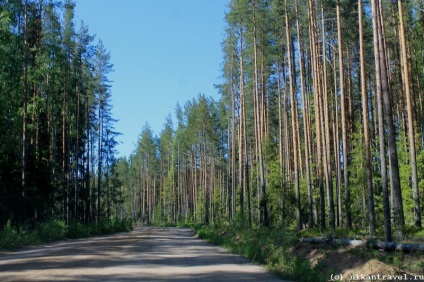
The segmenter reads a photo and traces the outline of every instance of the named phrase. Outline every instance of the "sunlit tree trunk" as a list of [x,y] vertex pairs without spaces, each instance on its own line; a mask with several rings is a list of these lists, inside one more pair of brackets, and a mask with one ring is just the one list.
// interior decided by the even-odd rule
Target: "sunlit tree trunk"
[[327,61],[326,53],[327,55],[326,46],[324,10],[323,2],[321,2],[321,6],[322,32],[322,62],[323,74],[322,72],[323,88],[321,98],[322,107],[320,107],[322,118],[321,117],[322,132],[323,136],[322,136],[324,148],[324,169],[326,182],[327,198],[328,215],[329,219],[329,225],[331,229],[335,229],[335,212],[333,190],[333,184],[331,162],[331,144],[330,129],[329,106],[329,101],[328,92],[329,92],[327,80],[327,66],[326,59]]
[[258,86],[258,66],[257,57],[258,59],[257,50],[257,27],[255,5],[255,0],[252,0],[253,12],[253,37],[254,59],[254,89],[253,94],[254,94],[255,122],[256,142],[259,166],[259,175],[260,197],[260,221],[264,226],[268,226],[268,215],[266,193],[266,186],[264,165],[262,148],[263,144],[263,128],[261,107],[261,103],[259,99]]
[[349,229],[352,227],[350,207],[350,198],[349,181],[348,160],[349,160],[347,144],[347,133],[346,110],[346,100],[344,86],[343,56],[341,27],[340,4],[340,0],[337,3],[337,19],[338,41],[339,65],[339,72],[340,80],[339,84],[340,88],[341,110],[341,122],[342,134],[343,166],[343,179],[345,191],[345,199],[346,221],[346,225]]
[[[281,69],[280,62],[277,61],[276,65],[277,69],[277,84],[278,106],[278,133],[279,139],[278,137],[279,143],[278,145],[279,149],[279,155],[280,175],[281,173],[280,182],[280,186],[282,193],[283,196],[284,194],[284,188],[285,190],[284,183],[284,163],[283,140],[283,110],[282,103],[283,103],[281,87]],[[281,219],[283,225],[284,223],[285,218],[284,213],[284,197],[282,197],[281,202],[282,200],[281,210],[282,208],[281,215]]]
[[[333,69],[334,91],[334,102],[335,104],[332,110],[334,112],[333,117],[333,124],[334,140],[333,140],[335,164],[337,173],[336,183],[337,187],[337,226],[343,226],[344,219],[342,211],[343,211],[342,207],[343,203],[342,196],[342,171],[341,167],[342,165],[341,160],[340,145],[339,147],[340,141],[340,124],[338,111],[339,107],[338,98],[337,69],[335,68]],[[336,66],[336,56],[333,56],[333,66]]]
[[323,169],[322,153],[323,155],[321,125],[321,100],[320,96],[322,91],[320,78],[322,78],[321,71],[319,50],[318,33],[318,29],[316,19],[316,4],[313,0],[308,0],[308,10],[309,24],[310,24],[309,28],[311,44],[312,68],[312,75],[314,91],[314,104],[316,136],[316,156],[317,166],[316,171],[319,190],[320,211],[319,215],[320,223],[320,227],[322,230],[326,228],[325,215],[325,198],[322,167]]
[[372,169],[371,140],[369,122],[369,112],[368,99],[366,78],[365,67],[364,50],[363,33],[363,15],[362,0],[358,0],[359,28],[360,62],[361,90],[362,101],[363,115],[363,125],[365,146],[366,156],[366,178],[368,195],[368,214],[370,233],[372,237],[375,232],[375,219],[374,202],[373,179]]
[[380,160],[381,182],[383,194],[383,203],[384,221],[385,241],[392,241],[391,224],[390,205],[389,192],[387,180],[387,172],[385,139],[384,126],[384,121],[383,106],[381,82],[381,72],[379,46],[380,42],[378,37],[379,15],[379,11],[378,4],[374,1],[371,3],[372,7],[372,11],[373,15],[372,19],[374,28],[373,29],[374,54],[375,60],[375,65],[376,77],[375,81],[376,85],[375,87],[378,116],[378,127],[380,154]]
[[308,206],[308,227],[311,228],[313,227],[313,211],[312,188],[310,166],[311,165],[310,158],[310,142],[309,133],[310,129],[309,120],[309,108],[308,106],[305,88],[305,79],[303,57],[303,50],[301,42],[301,28],[299,19],[298,2],[297,0],[295,2],[296,21],[297,41],[298,44],[297,49],[299,61],[300,81],[303,112],[303,117],[305,150],[305,158],[306,180],[307,184]]
[[[239,28],[240,34],[240,39],[239,46],[240,50],[239,59],[239,85],[240,101],[241,99],[240,105],[239,128],[239,138],[238,142],[239,142],[238,146],[239,154],[239,175],[240,197],[240,207],[241,217],[244,218],[244,183],[243,179],[244,171],[244,166],[245,158],[243,149],[244,145],[244,133],[245,135],[243,123],[245,117],[244,106],[244,73],[243,50],[243,36],[244,36],[242,27]],[[235,147],[235,143],[233,146]]]
[[296,227],[298,231],[302,229],[301,215],[300,194],[298,163],[297,136],[296,131],[297,131],[296,120],[297,119],[296,110],[297,105],[296,100],[294,86],[294,66],[292,66],[292,62],[291,37],[289,29],[290,28],[289,21],[287,6],[287,0],[285,2],[286,13],[285,14],[286,34],[287,56],[288,65],[289,73],[289,86],[291,110],[291,117],[292,139],[293,148],[292,153],[293,153],[294,179],[295,199],[295,203],[296,211],[295,210],[296,217]]
[[407,50],[407,45],[404,25],[404,21],[402,4],[403,0],[398,0],[399,20],[400,37],[401,53],[401,63],[402,75],[407,105],[407,112],[408,116],[407,120],[408,124],[408,130],[409,148],[410,156],[411,174],[412,172],[411,178],[414,206],[414,223],[416,227],[421,227],[421,217],[420,202],[418,186],[415,141],[414,131],[412,103],[411,99],[410,80],[408,67]]
[[393,113],[392,98],[390,93],[386,51],[384,30],[382,20],[383,20],[381,0],[375,0],[378,4],[378,23],[377,32],[379,43],[378,47],[379,49],[380,66],[381,72],[381,89],[385,118],[389,151],[390,171],[390,182],[391,184],[393,216],[394,222],[396,228],[402,228],[405,224],[400,178],[397,152],[395,127],[393,119]]

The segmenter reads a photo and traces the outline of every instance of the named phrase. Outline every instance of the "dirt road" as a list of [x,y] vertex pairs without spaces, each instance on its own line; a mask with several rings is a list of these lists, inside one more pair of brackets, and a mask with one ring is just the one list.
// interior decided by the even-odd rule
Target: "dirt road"
[[270,274],[261,266],[253,265],[247,260],[238,256],[230,254],[221,248],[209,244],[195,237],[193,231],[187,229],[169,228],[152,228],[140,227],[129,233],[121,233],[114,235],[75,240],[69,240],[27,248],[16,251],[0,252],[0,281],[233,281],[281,281]]

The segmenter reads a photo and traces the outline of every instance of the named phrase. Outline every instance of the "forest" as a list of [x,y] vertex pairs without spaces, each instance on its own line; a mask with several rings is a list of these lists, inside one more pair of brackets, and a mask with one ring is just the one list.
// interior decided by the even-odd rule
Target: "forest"
[[85,24],[75,25],[73,1],[0,0],[0,125],[0,226],[10,219],[19,224],[55,219],[88,223],[111,217],[126,218],[145,224],[175,225],[187,222],[207,224],[237,222],[247,227],[282,227],[294,230],[318,229],[325,230],[347,229],[360,231],[388,242],[402,239],[406,227],[422,228],[424,180],[424,2],[420,0],[398,1],[308,0],[230,0],[225,17],[226,28],[223,40],[222,84],[216,85],[221,97],[217,101],[202,94],[175,108],[176,121],[169,114],[161,132],[157,136],[146,122],[133,153],[128,157],[116,158],[117,132],[112,114],[110,83],[107,76],[113,69],[109,54],[99,39],[96,45]]
[[85,23],[75,24],[74,15],[75,2],[71,1],[41,1],[1,0],[0,5],[0,129],[0,226],[4,225],[9,219],[16,224],[33,224],[54,219],[60,219],[66,222],[73,220],[87,223],[111,216],[112,189],[112,172],[115,156],[116,138],[119,134],[114,127],[115,120],[112,115],[110,84],[107,76],[113,69],[109,54],[101,40],[94,44],[94,36],[90,35]]

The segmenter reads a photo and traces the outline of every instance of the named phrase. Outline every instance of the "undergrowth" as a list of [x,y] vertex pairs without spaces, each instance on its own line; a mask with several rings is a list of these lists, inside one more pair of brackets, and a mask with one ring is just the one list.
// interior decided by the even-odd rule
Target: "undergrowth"
[[[353,239],[366,240],[370,239],[384,241],[384,231],[382,228],[378,228],[375,235],[371,238],[368,230],[353,229],[345,228],[338,228],[331,230],[329,229],[321,230],[317,228],[310,228],[298,232],[298,237],[325,237],[342,238]],[[398,242],[403,241],[403,242],[422,243],[424,240],[424,228],[420,228],[413,226],[406,226],[401,229],[392,231],[393,235],[393,239]],[[401,234],[401,238],[397,237],[397,234]]]
[[195,226],[198,237],[206,240],[212,243],[223,246],[232,252],[243,256],[250,259],[254,263],[258,263],[265,264],[270,271],[283,278],[290,279],[297,281],[323,281],[325,280],[319,271],[311,267],[309,262],[306,258],[294,256],[289,250],[296,239],[296,233],[284,229],[252,228],[247,228],[239,224],[215,224],[213,225],[201,225]]
[[78,222],[71,222],[67,224],[61,220],[54,220],[43,222],[32,228],[27,227],[29,226],[12,226],[10,219],[7,223],[0,231],[0,249],[10,249],[24,246],[33,245],[59,240],[75,238],[80,238],[114,233],[119,232],[126,232],[132,230],[133,226],[131,220],[110,219],[112,220],[106,220],[96,223],[85,224]]

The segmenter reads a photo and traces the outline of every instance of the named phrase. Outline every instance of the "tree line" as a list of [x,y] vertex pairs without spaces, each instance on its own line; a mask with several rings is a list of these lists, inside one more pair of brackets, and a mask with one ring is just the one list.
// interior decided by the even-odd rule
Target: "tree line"
[[105,217],[128,217],[135,221],[151,224],[237,222],[247,226],[282,226],[299,230],[313,228],[332,231],[336,228],[354,229],[390,241],[401,238],[403,230],[409,226],[422,227],[424,161],[424,112],[423,108],[424,56],[422,49],[424,37],[424,2],[417,0],[405,1],[301,0],[230,0],[225,18],[227,25],[223,42],[222,83],[216,86],[222,96],[217,101],[201,94],[175,109],[176,120],[167,117],[162,131],[157,136],[147,123],[143,126],[135,151],[127,158],[116,159],[116,133],[110,104],[111,92],[108,75],[113,69],[109,54],[100,40],[93,46],[94,39],[83,22],[76,28],[73,1],[33,0],[0,0],[0,127],[0,224],[12,219],[20,224],[54,218],[85,222],[98,221]]
[[227,25],[223,43],[222,84],[217,86],[222,97],[217,101],[202,95],[176,107],[176,122],[169,116],[160,135],[156,137],[147,123],[143,128],[136,149],[129,159],[119,159],[115,172],[125,199],[125,209],[133,219],[149,223],[172,223],[191,221],[204,223],[241,221],[247,226],[285,226],[299,230],[310,228],[333,230],[337,228],[357,229],[371,236],[381,236],[387,241],[402,237],[402,232],[406,226],[422,227],[424,118],[423,105],[423,75],[424,5],[423,1],[343,0],[230,0],[225,18]]
[[75,2],[71,0],[62,1],[50,0],[0,0],[0,202],[0,226],[10,219],[16,224],[32,224],[51,219],[57,219],[66,221],[93,222],[113,215],[111,207],[117,208],[120,202],[119,194],[113,187],[112,169],[116,160],[116,138],[119,134],[114,127],[115,120],[112,115],[111,94],[111,87],[108,75],[114,69],[110,61],[110,54],[100,40],[94,45],[94,37],[83,22],[77,25],[74,18]]

